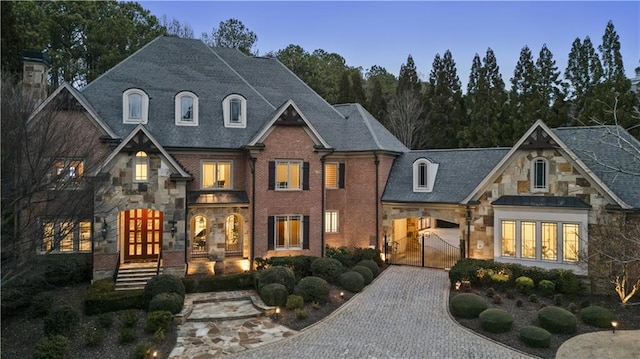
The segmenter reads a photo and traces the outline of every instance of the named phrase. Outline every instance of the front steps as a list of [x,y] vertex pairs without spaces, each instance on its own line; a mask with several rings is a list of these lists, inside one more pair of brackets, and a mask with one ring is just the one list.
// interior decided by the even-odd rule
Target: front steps
[[147,263],[122,264],[119,269],[115,285],[115,290],[130,290],[143,289],[149,279],[157,274],[161,274],[162,272],[162,268],[160,268],[160,272],[157,273],[157,263],[153,262]]

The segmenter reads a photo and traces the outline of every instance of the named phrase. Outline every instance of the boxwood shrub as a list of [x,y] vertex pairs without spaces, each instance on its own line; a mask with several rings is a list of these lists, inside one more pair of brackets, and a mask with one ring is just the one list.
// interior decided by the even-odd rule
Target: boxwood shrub
[[343,266],[341,262],[336,259],[332,258],[318,258],[311,263],[311,268],[313,276],[322,278],[331,283],[338,284],[340,280],[340,276],[343,272]]
[[374,261],[369,259],[365,259],[357,263],[356,266],[362,266],[366,267],[371,270],[372,273],[374,278],[379,274],[379,265]]
[[542,295],[546,297],[551,297],[555,292],[555,283],[549,280],[544,279],[539,282],[538,283],[538,287]]
[[521,276],[517,278],[516,277],[515,283],[517,288],[520,292],[524,294],[528,294],[533,289],[535,285],[533,279],[530,278],[525,276]]
[[277,283],[270,283],[265,285],[264,285],[260,291],[260,296],[263,301],[266,305],[273,306],[284,306],[286,305],[289,293],[287,289],[283,284]]
[[115,291],[115,285],[112,279],[104,279],[96,281],[90,286],[84,299],[86,315],[91,315],[129,309],[146,309],[147,307],[143,298],[143,290],[137,290]]
[[301,279],[296,286],[295,293],[302,296],[305,302],[314,302],[323,303],[327,302],[330,291],[329,283],[325,280],[319,277],[310,276]]
[[292,294],[288,296],[286,304],[286,309],[291,310],[296,309],[302,307],[304,303],[304,299],[300,296],[298,295]]
[[576,333],[577,322],[577,318],[570,312],[563,308],[552,306],[548,306],[538,310],[538,320],[542,328],[547,330],[552,333],[571,334]]
[[229,275],[207,276],[199,279],[195,285],[194,292],[207,292],[226,291],[233,290],[254,289],[254,280],[255,282],[254,272],[249,272],[243,273]]
[[149,305],[148,310],[149,312],[160,311],[167,311],[173,314],[181,313],[184,303],[184,298],[177,293],[161,293],[153,297]]
[[184,298],[185,294],[185,287],[182,281],[176,276],[169,274],[161,274],[153,277],[147,282],[144,288],[144,299],[147,306],[155,296],[161,293],[176,293]]
[[482,312],[488,308],[488,302],[482,297],[476,294],[472,293],[460,293],[453,297],[450,303],[451,312],[454,316],[458,317],[467,318],[477,318]]
[[73,334],[79,323],[80,319],[80,313],[74,307],[68,306],[63,306],[58,308],[54,308],[44,320],[44,331],[47,336],[62,335],[68,335]]
[[494,308],[489,308],[480,313],[479,318],[482,328],[492,333],[498,333],[507,332],[511,330],[513,322],[513,316],[505,310]]
[[289,293],[293,293],[296,281],[295,275],[293,271],[287,267],[281,266],[274,266],[261,271],[258,277],[258,291],[261,291],[264,286],[269,284],[276,283],[282,284],[286,288]]
[[351,271],[359,272],[363,277],[365,286],[371,283],[373,279],[373,274],[371,270],[367,267],[361,265],[357,265],[350,269],[352,270]]
[[65,357],[67,347],[69,342],[66,336],[60,335],[53,335],[55,336],[45,337],[41,339],[36,343],[35,348],[34,359],[64,359]]
[[581,309],[579,314],[582,321],[590,325],[595,326],[601,328],[611,328],[611,322],[615,320],[615,314],[610,310],[601,306],[593,305]]
[[526,326],[521,328],[519,336],[522,342],[531,347],[546,348],[550,346],[551,333],[543,328],[532,326]]
[[173,319],[172,313],[168,311],[152,311],[147,314],[146,322],[146,326],[145,330],[149,333],[154,333],[160,329],[167,331],[171,326]]
[[256,258],[257,269],[260,271],[272,266],[283,266],[289,268],[294,272],[297,281],[304,277],[312,275],[311,264],[317,257],[313,256],[299,255],[297,256],[275,257],[271,257],[267,259],[260,258]]
[[364,280],[363,276],[359,273],[354,271],[348,271],[350,272],[343,273],[340,278],[340,286],[346,290],[355,293],[362,291],[364,287]]

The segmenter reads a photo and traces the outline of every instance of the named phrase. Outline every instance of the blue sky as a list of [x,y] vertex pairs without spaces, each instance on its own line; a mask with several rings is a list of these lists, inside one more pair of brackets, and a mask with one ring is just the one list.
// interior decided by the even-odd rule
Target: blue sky
[[535,57],[544,43],[549,47],[560,70],[564,72],[570,47],[575,38],[589,36],[596,47],[600,44],[607,22],[611,19],[620,38],[625,70],[628,77],[634,77],[634,69],[640,65],[640,1],[612,2],[577,2],[529,1],[493,2],[476,1],[470,2],[373,2],[369,1],[341,2],[336,1],[308,2],[237,1],[233,2],[207,1],[182,2],[172,1],[141,1],[142,6],[158,17],[165,15],[191,25],[197,39],[202,32],[209,32],[221,22],[236,17],[258,36],[257,48],[261,54],[282,49],[291,44],[299,45],[309,52],[320,49],[342,55],[349,66],[360,66],[365,70],[374,65],[379,65],[396,75],[410,53],[413,57],[422,79],[427,79],[435,54],[451,50],[461,81],[466,85],[474,53],[484,56],[488,46],[494,50],[503,79],[508,86],[522,46],[528,45]]

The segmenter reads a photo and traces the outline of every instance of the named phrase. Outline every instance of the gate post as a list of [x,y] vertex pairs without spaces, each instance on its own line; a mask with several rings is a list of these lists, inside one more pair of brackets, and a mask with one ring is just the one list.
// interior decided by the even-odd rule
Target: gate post
[[388,251],[387,235],[385,232],[384,237],[384,246],[385,262],[387,265],[389,264]]
[[423,232],[422,236],[421,247],[421,257],[422,257],[421,261],[421,265],[424,269],[425,265],[425,235]]

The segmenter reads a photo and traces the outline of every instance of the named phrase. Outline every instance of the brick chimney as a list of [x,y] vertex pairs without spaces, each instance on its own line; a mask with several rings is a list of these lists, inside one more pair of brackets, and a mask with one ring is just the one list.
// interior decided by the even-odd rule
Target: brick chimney
[[48,80],[50,64],[50,57],[45,53],[33,51],[22,51],[23,73],[23,82],[22,86],[23,90],[23,96],[34,101],[36,106],[46,99],[48,92]]

